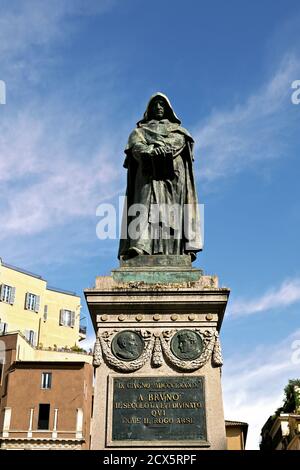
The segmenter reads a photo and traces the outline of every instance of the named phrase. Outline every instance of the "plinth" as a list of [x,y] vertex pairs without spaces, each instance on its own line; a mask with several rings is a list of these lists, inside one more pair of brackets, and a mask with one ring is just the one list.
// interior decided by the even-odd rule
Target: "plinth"
[[205,275],[201,270],[194,269],[188,256],[157,255],[153,256],[140,256],[122,261],[119,268],[112,271],[112,276],[97,276],[94,288],[84,290],[86,299],[97,337],[94,352],[95,379],[94,408],[91,435],[91,449],[153,448],[172,449],[226,449],[225,426],[221,385],[221,374],[222,360],[219,334],[229,295],[229,289],[219,287],[217,277]]

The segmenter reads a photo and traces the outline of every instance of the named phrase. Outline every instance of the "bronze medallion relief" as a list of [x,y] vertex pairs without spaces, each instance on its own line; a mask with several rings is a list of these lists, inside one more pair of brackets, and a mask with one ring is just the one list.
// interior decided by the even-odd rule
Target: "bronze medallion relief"
[[113,339],[111,345],[113,354],[119,359],[126,361],[131,361],[136,359],[140,357],[144,349],[144,341],[142,337],[137,333],[133,331],[127,330],[116,334]]
[[203,349],[203,345],[202,340],[200,335],[194,331],[190,330],[179,330],[173,337],[171,341],[171,350],[174,355],[178,358],[182,360],[190,361],[199,358],[201,354]]

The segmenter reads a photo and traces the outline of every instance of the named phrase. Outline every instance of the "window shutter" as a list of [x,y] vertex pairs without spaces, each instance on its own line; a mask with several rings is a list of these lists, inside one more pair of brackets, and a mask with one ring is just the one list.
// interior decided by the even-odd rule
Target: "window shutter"
[[6,324],[2,322],[0,322],[0,334],[4,334],[5,332],[5,326]]
[[35,301],[35,306],[34,310],[37,314],[39,312],[40,302],[40,296],[36,296]]
[[29,342],[30,340],[30,330],[25,330],[24,333],[25,337]]
[[25,298],[25,309],[29,310],[27,309],[29,309],[29,294],[27,291]]
[[10,297],[9,302],[12,306],[13,305],[15,300],[15,295],[16,289],[15,287],[11,287]]
[[75,324],[75,313],[73,310],[71,313],[71,325],[69,325],[73,328]]
[[4,301],[4,285],[3,283],[0,287],[0,301]]
[[64,311],[62,308],[60,311],[59,325],[64,325]]
[[47,320],[48,312],[48,305],[45,305],[44,308],[44,314],[43,318],[44,322]]
[[48,373],[48,388],[51,388],[52,384],[52,373]]
[[33,334],[33,339],[32,344],[35,348],[37,345],[37,334],[35,331]]

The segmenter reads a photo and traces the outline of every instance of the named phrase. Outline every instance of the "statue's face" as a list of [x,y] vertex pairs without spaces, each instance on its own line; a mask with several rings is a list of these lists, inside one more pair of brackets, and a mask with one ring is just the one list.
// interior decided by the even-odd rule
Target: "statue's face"
[[165,112],[165,104],[163,100],[161,99],[155,99],[152,104],[151,109],[152,118],[159,120],[163,119]]
[[127,337],[127,349],[132,352],[134,352],[136,349],[137,344],[135,338],[131,335]]
[[178,339],[178,348],[182,353],[186,353],[191,352],[195,350],[195,342],[192,337],[187,336],[183,336]]
[[127,351],[132,353],[136,352],[137,347],[137,343],[135,337],[132,335],[125,335],[122,342],[122,348],[126,349]]

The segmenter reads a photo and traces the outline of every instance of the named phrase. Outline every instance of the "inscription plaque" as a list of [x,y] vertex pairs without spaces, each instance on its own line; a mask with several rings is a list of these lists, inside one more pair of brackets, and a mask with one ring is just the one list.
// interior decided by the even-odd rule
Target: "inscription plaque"
[[150,446],[152,441],[191,441],[201,444],[207,444],[206,418],[204,384],[204,377],[189,377],[137,377],[133,378],[125,377],[113,377],[112,441],[147,441]]

